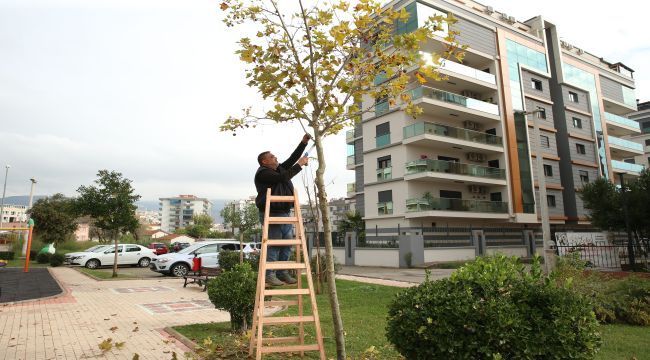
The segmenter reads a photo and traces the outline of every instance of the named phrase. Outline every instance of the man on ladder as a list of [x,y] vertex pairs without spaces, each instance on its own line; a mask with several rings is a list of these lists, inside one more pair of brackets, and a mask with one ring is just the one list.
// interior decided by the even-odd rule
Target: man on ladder
[[[271,187],[271,194],[275,196],[293,196],[294,189],[291,179],[301,171],[302,167],[308,164],[308,157],[302,155],[311,137],[309,134],[305,134],[296,148],[289,158],[282,163],[278,162],[277,157],[269,151],[262,152],[258,156],[258,162],[260,166],[256,172],[254,181],[258,195],[255,202],[260,214],[260,223],[264,225],[266,197],[267,189]],[[291,276],[286,270],[266,270],[266,284],[273,286],[296,283],[296,279]],[[269,226],[269,238],[278,239],[290,239],[294,237],[294,230],[291,224],[277,224]],[[291,252],[291,246],[276,246],[268,249],[266,262],[285,261],[289,259]],[[282,202],[278,203],[271,203],[270,216],[275,217],[289,217],[293,203]]]

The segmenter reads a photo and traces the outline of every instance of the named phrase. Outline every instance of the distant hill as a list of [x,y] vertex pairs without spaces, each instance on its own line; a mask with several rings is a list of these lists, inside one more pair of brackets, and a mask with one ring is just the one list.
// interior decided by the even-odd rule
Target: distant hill
[[[22,205],[26,206],[29,205],[29,198],[28,194],[23,196],[11,196],[5,197],[4,205],[5,204],[18,205]],[[35,202],[40,199],[46,198],[48,196],[42,195],[34,195],[33,198],[33,202]]]

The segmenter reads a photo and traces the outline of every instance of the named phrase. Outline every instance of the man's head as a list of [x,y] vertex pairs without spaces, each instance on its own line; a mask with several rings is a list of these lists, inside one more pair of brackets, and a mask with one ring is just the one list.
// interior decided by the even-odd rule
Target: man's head
[[266,151],[261,153],[258,155],[258,162],[260,166],[264,166],[270,168],[274,170],[279,166],[279,163],[275,155],[273,155],[270,151]]

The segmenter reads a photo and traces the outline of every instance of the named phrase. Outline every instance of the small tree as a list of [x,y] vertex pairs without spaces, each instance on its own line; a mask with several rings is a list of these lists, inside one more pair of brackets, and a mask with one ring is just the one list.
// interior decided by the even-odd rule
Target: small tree
[[[264,98],[272,101],[275,105],[261,115],[255,115],[250,108],[244,109],[242,116],[229,118],[221,127],[221,131],[234,131],[255,126],[266,119],[276,123],[298,121],[304,130],[307,126],[313,134],[318,160],[316,182],[323,223],[329,278],[334,278],[330,216],[324,179],[326,166],[323,139],[351,125],[365,113],[374,111],[374,100],[386,101],[389,106],[403,106],[408,114],[418,116],[423,110],[414,104],[412,88],[429,80],[439,80],[444,78],[436,71],[442,60],[455,56],[460,60],[464,57],[455,41],[456,32],[452,31],[442,34],[446,24],[456,21],[453,16],[434,16],[419,27],[410,31],[401,31],[411,15],[404,9],[384,8],[377,0],[361,0],[352,7],[348,1],[314,2],[306,7],[303,0],[296,2],[282,1],[283,6],[295,5],[295,9],[280,8],[280,1],[226,0],[220,6],[227,13],[224,21],[228,27],[251,23],[259,30],[254,38],[244,37],[240,39],[238,53],[242,61],[250,66],[246,71],[249,86],[257,88]],[[329,281],[329,290],[338,360],[346,359],[344,332],[338,301],[335,282]],[[427,59],[420,54],[421,44],[433,39],[440,34],[449,45],[443,54],[433,54]]]
[[59,244],[64,242],[70,238],[77,229],[76,217],[74,209],[73,200],[65,198],[63,194],[58,193],[53,196],[38,200],[27,212],[35,222],[35,226],[34,231],[40,238],[42,242]]
[[252,233],[259,225],[259,211],[254,203],[246,203],[243,208],[238,207],[235,202],[232,202],[223,208],[220,213],[225,223],[230,225],[233,228],[238,228],[239,232],[240,248],[240,263],[243,263],[243,240],[246,233]]
[[183,233],[198,239],[208,237],[211,228],[213,223],[212,217],[206,214],[202,214],[198,215],[194,215],[192,220],[192,224],[185,227]]
[[137,208],[135,202],[140,199],[140,195],[135,195],[129,179],[123,178],[120,172],[101,170],[97,174],[96,185],[81,186],[76,190],[80,195],[76,202],[76,207],[80,213],[91,216],[95,221],[95,226],[99,228],[113,239],[115,244],[115,256],[113,268],[113,277],[117,277],[117,264],[119,235],[128,232],[135,234],[139,224],[135,212]]

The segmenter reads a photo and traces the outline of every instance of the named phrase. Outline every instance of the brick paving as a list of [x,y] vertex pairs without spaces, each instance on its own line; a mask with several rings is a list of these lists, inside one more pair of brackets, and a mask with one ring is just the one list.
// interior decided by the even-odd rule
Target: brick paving
[[[81,359],[99,358],[104,359],[132,359],[137,352],[140,359],[171,359],[174,351],[181,360],[187,348],[170,338],[162,331],[163,327],[200,323],[228,321],[228,313],[214,309],[201,287],[183,287],[183,280],[173,278],[138,280],[96,281],[70,268],[51,268],[51,273],[64,288],[64,294],[54,298],[10,304],[0,304],[0,360]],[[123,348],[102,352],[97,345],[110,338],[114,342],[124,342]]]

